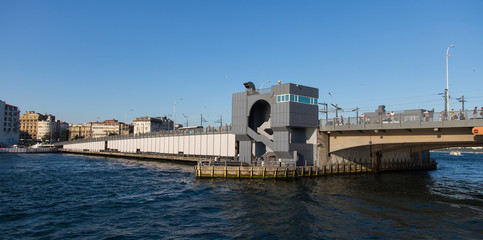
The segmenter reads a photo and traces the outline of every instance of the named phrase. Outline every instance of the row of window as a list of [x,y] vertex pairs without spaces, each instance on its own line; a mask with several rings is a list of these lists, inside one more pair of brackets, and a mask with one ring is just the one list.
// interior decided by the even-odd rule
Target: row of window
[[18,132],[17,128],[4,128],[4,132],[12,132],[12,131],[16,133]]
[[5,116],[9,115],[7,116],[18,116],[20,115],[16,113],[18,112],[9,112],[5,111],[4,114]]
[[318,103],[318,99],[309,97],[296,95],[292,94],[285,94],[283,95],[278,95],[277,98],[277,103],[286,102],[296,102],[300,103],[317,105]]
[[5,110],[14,111],[18,111],[18,108],[17,107],[9,106],[5,106]]
[[9,118],[5,117],[4,116],[4,121],[17,121],[17,119],[16,118],[8,117]]

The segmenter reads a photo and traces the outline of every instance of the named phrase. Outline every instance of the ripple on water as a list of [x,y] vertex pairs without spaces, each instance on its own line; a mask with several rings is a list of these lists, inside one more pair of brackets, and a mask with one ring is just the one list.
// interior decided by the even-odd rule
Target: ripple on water
[[147,162],[134,160],[59,154],[20,155],[0,155],[0,235],[6,239],[63,239],[70,238],[93,239],[131,239],[135,238],[156,239],[260,239],[296,238],[301,239],[328,238],[465,238],[482,239],[483,211],[482,187],[483,174],[482,155],[476,157],[453,158],[447,155],[437,153],[432,155],[439,163],[437,171],[423,172],[407,172],[281,180],[194,179],[193,166],[176,164],[169,162]]

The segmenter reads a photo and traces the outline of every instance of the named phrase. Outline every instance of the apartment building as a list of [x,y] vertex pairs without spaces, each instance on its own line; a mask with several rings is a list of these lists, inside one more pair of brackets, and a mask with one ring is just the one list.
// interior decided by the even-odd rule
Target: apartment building
[[108,120],[101,122],[93,122],[92,125],[92,137],[95,138],[103,137],[111,135],[120,135],[120,123],[116,120],[112,119],[114,120]]
[[46,140],[55,139],[56,133],[56,126],[55,117],[51,115],[48,115],[46,120],[39,120],[37,124],[37,140],[48,139]]
[[69,128],[69,140],[89,138],[96,138],[108,136],[113,135],[127,135],[133,132],[133,128],[132,125],[129,125],[114,119],[112,120],[108,120],[101,122],[90,122],[88,123],[71,125]]
[[73,124],[69,126],[69,140],[83,139],[92,138],[92,123],[88,122],[90,123],[78,124]]
[[39,121],[46,121],[49,116],[50,116],[52,117],[50,118],[55,120],[55,116],[52,116],[47,114],[43,114],[37,113],[34,111],[29,111],[24,114],[20,116],[20,139],[27,140],[34,140],[38,139],[38,125]]
[[50,114],[47,119],[44,121],[38,121],[38,128],[37,139],[39,140],[60,141],[67,140],[69,139],[64,139],[61,132],[69,128],[69,124],[65,122],[57,120],[53,120],[54,117]]
[[150,117],[138,117],[140,118],[136,118],[133,120],[134,126],[134,134],[139,134],[155,132],[165,131],[173,129],[173,121],[169,119],[166,117],[158,117],[154,118]]
[[19,115],[20,111],[19,111],[18,107],[10,105],[5,102],[0,100],[0,146],[8,146],[18,144],[19,140],[19,130],[20,126],[19,121]]

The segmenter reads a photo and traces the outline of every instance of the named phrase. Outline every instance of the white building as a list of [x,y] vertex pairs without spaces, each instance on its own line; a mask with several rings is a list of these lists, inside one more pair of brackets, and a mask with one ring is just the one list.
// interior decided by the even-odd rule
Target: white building
[[[56,124],[55,117],[51,115],[47,115],[47,119],[45,120],[40,120],[38,121],[37,134],[37,139],[39,140],[43,139],[46,140],[55,139],[56,133]],[[47,139],[43,138],[47,137]]]
[[155,118],[149,117],[138,117],[140,118],[136,118],[133,120],[134,126],[134,134],[139,134],[155,132],[165,131],[173,129],[173,121],[165,117],[159,117]]
[[95,138],[103,137],[111,135],[119,135],[121,131],[121,127],[119,122],[118,121],[113,119],[114,120],[107,120],[103,122],[92,122],[92,137]]
[[0,146],[8,146],[18,144],[19,138],[19,131],[20,127],[19,116],[20,111],[19,111],[18,107],[7,104],[0,100]]

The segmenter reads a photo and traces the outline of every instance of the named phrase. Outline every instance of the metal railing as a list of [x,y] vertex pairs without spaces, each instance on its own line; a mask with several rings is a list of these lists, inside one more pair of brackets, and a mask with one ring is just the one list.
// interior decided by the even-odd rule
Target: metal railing
[[354,125],[359,125],[382,124],[396,124],[406,122],[427,122],[450,121],[455,121],[477,119],[483,119],[480,110],[475,115],[472,110],[467,110],[463,112],[463,111],[446,114],[443,112],[428,112],[427,114],[423,113],[419,115],[398,113],[390,114],[365,116],[357,117],[339,117],[335,118],[321,119],[319,123],[320,126],[331,126]]
[[0,153],[46,153],[57,152],[57,148],[51,147],[53,148],[0,148]]

